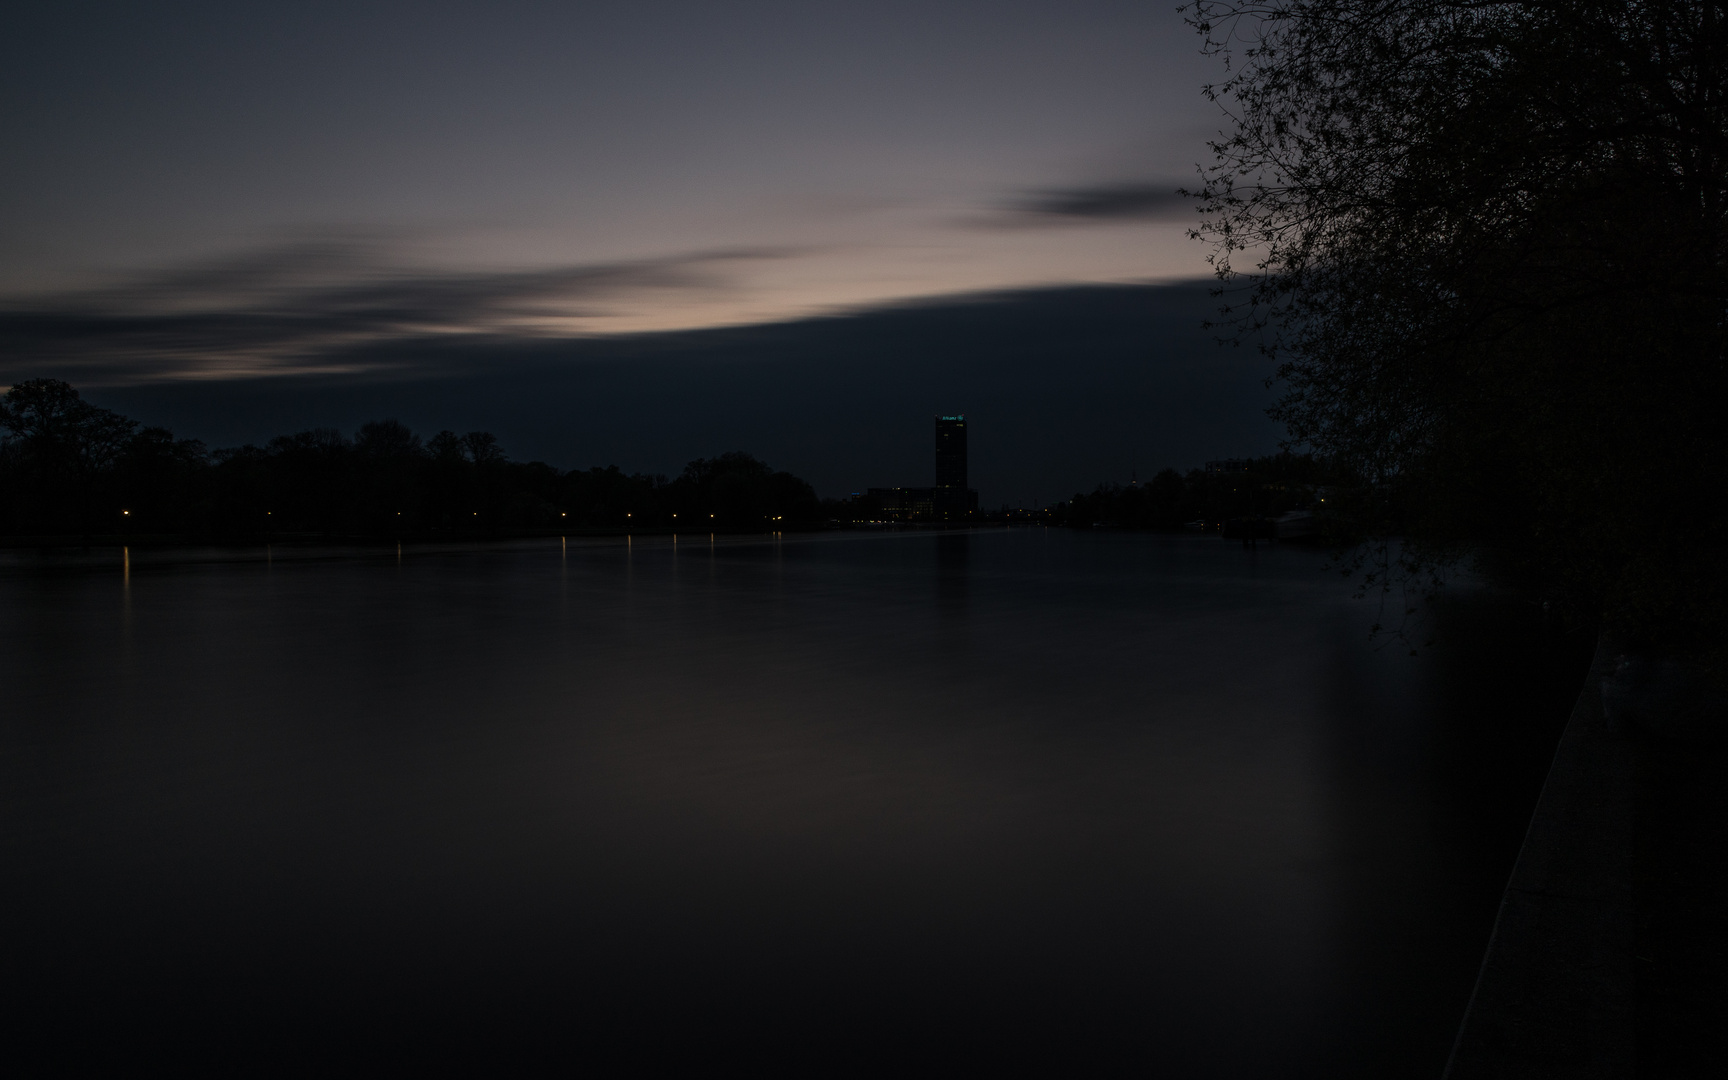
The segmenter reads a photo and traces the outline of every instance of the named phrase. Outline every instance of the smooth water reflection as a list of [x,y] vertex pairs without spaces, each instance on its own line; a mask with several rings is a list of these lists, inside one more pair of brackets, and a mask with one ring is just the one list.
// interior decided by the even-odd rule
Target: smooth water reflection
[[1190,1076],[1438,1076],[1550,749],[1583,669],[1524,615],[1481,598],[1450,605],[1439,646],[1415,658],[1364,639],[1374,615],[1309,552],[1188,538],[1020,530],[969,534],[549,541],[472,550],[163,555],[13,560],[0,571],[4,888],[18,927],[5,955],[10,1012],[55,1054],[295,1056],[643,1062],[673,1052],[773,1060],[824,1071],[854,1063],[1055,1064]]

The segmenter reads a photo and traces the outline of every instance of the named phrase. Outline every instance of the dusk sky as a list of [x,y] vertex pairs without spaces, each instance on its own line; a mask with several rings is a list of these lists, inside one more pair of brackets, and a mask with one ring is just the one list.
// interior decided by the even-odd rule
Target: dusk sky
[[316,369],[331,346],[427,334],[550,335],[672,329],[773,321],[912,298],[1057,284],[1174,280],[1205,275],[1204,250],[1183,235],[1191,211],[1172,192],[1190,178],[1218,121],[1198,89],[1218,73],[1172,6],[1131,2],[993,3],[294,4],[10,4],[0,39],[0,286],[7,315],[83,319],[83,333],[26,334],[38,349],[75,365],[83,354],[124,355],[137,378]]
[[[974,413],[975,477],[987,500],[1054,500],[1100,481],[1276,449],[1261,369],[1248,350],[1219,350],[1208,331],[1205,247],[1188,237],[1193,205],[1180,196],[1224,119],[1200,90],[1221,73],[1172,4],[1098,3],[703,4],[9,5],[0,30],[0,387],[39,376],[67,379],[97,403],[219,448],[320,426],[351,432],[366,420],[396,416],[420,431],[490,429],[514,458],[675,474],[690,458],[738,448],[765,454],[831,495],[871,484],[926,483],[930,414]],[[771,323],[796,329],[753,338],[713,334]]]

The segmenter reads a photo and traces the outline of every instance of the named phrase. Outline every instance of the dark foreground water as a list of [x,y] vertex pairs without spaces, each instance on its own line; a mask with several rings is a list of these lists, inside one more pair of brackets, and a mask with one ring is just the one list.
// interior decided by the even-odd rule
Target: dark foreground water
[[0,879],[7,914],[2,963],[10,1056],[179,1062],[212,1055],[250,1063],[611,1064],[622,1071],[673,1055],[798,1069],[992,1070],[1008,1064],[1182,1077],[1437,1077],[1470,991],[1502,887],[1583,666],[1525,607],[1471,593],[1441,609],[1438,644],[1417,657],[1366,640],[1375,612],[1308,551],[1187,538],[1023,530],[969,534],[544,542],[456,551],[250,552],[9,557],[0,568]]

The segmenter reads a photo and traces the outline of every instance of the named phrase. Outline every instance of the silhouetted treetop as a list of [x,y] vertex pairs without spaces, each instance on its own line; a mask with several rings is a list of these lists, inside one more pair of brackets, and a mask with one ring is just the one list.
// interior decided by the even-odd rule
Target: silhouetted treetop
[[462,437],[461,441],[470,461],[477,466],[486,466],[504,462],[505,455],[495,436],[487,431],[469,432]]
[[365,423],[357,432],[354,442],[357,449],[368,455],[376,457],[413,458],[422,455],[422,444],[420,438],[404,425],[394,419]]
[[18,442],[18,450],[45,465],[85,470],[100,469],[112,463],[138,424],[111,411],[85,403],[75,389],[61,380],[42,379],[22,382],[12,387],[0,402],[0,422]]
[[710,484],[724,476],[745,479],[751,478],[760,479],[770,476],[773,471],[771,467],[746,453],[735,451],[722,454],[712,459],[697,459],[687,464],[679,479],[685,482],[700,485]]
[[788,473],[779,472],[748,454],[734,450],[710,459],[698,459],[689,463],[678,479],[668,486],[668,496],[677,513],[684,515],[684,520],[711,521],[717,526],[747,528],[777,522],[808,522],[820,519],[820,502],[811,486]]

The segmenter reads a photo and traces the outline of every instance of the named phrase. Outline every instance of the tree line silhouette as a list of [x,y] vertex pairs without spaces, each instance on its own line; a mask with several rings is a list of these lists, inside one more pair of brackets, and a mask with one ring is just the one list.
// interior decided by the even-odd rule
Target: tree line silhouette
[[[1083,528],[1101,526],[1173,531],[1198,524],[1210,531],[1233,521],[1270,519],[1291,510],[1323,511],[1322,498],[1329,503],[1339,498],[1336,475],[1312,454],[1286,453],[1244,461],[1239,472],[1191,470],[1186,475],[1168,467],[1143,484],[1102,484],[1089,493],[1080,493],[1051,509],[1051,522]],[[1329,512],[1320,516],[1327,525],[1338,525]]]
[[738,451],[690,462],[678,477],[625,473],[616,467],[563,471],[544,463],[511,461],[492,433],[442,431],[425,440],[394,419],[366,423],[351,438],[329,427],[280,436],[263,445],[214,450],[85,402],[71,384],[40,378],[17,384],[0,400],[0,534],[17,537],[161,536],[178,538],[475,536],[566,528],[597,529],[690,527],[734,530],[807,526],[823,520],[823,507],[809,483]]

